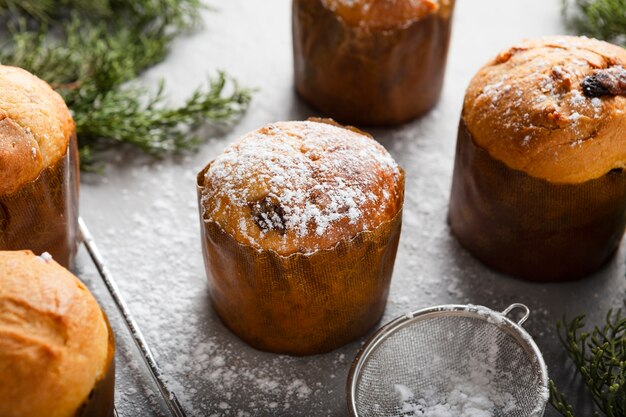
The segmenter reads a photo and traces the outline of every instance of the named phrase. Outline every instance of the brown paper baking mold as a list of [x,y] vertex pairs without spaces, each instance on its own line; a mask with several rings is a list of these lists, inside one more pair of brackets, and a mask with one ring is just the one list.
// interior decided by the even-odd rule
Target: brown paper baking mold
[[[261,251],[238,242],[216,223],[205,219],[202,203],[202,181],[210,163],[198,176],[198,194],[203,252],[213,307],[227,327],[250,345],[260,350],[297,355],[306,355],[327,352],[356,339],[366,333],[382,317],[387,299],[401,228],[402,210],[391,220],[370,231],[361,232],[351,240],[338,243],[336,247],[311,254],[297,254],[282,256],[272,251]],[[402,174],[402,190],[405,181]]]
[[107,319],[107,324],[109,332],[109,354],[107,358],[107,372],[101,380],[97,381],[93,389],[86,400],[79,408],[75,415],[77,417],[114,417],[115,369],[115,350],[114,335]]
[[300,96],[325,115],[344,123],[363,125],[393,125],[408,121],[426,112],[437,102],[443,85],[452,21],[453,1],[438,12],[425,17],[402,28],[388,31],[369,31],[348,26],[343,22],[319,0],[293,0],[293,38],[295,87]]
[[77,248],[79,177],[79,159],[76,138],[72,136],[65,154],[58,162],[42,171],[37,179],[25,185],[13,193],[0,195],[0,250],[17,250],[28,249],[37,254],[49,252],[57,262],[67,268],[71,268]]
[[525,279],[539,281],[558,281],[582,278],[596,271],[612,257],[621,241],[626,224],[626,173],[622,170],[614,170],[599,178],[579,184],[555,184],[509,167],[476,145],[465,123],[461,120],[458,136],[449,214],[450,227],[462,245],[489,267]]

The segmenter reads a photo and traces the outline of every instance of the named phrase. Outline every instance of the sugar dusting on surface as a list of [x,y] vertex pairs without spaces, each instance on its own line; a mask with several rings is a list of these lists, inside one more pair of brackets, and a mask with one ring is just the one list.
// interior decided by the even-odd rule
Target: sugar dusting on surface
[[[575,147],[583,144],[593,130],[592,128],[602,116],[603,108],[603,100],[598,98],[591,99],[583,96],[581,82],[594,68],[590,63],[581,59],[575,59],[555,65],[543,56],[533,56],[525,63],[532,71],[519,78],[512,77],[508,72],[502,72],[501,76],[492,78],[475,100],[489,103],[492,110],[497,109],[497,113],[492,111],[485,113],[483,117],[495,118],[494,122],[506,127],[507,131],[520,133],[522,147],[529,147],[536,136],[541,138],[547,129],[565,129],[574,138],[568,145]],[[557,40],[558,48],[549,45],[543,47],[547,53],[564,48],[575,50],[579,47],[577,41]],[[511,51],[526,51],[526,46],[513,47]],[[519,109],[527,109],[526,113],[519,114]]]
[[42,254],[37,257],[43,262],[48,262],[52,260],[53,260],[53,258],[51,254],[47,252],[43,252]]
[[497,391],[492,385],[483,363],[476,362],[471,365],[474,369],[468,378],[450,373],[447,377],[449,381],[447,392],[441,392],[433,388],[416,395],[406,386],[399,384],[394,384],[394,389],[399,395],[399,416],[408,417],[491,417],[505,413],[509,413],[519,410],[512,393]]
[[[346,222],[357,229],[368,230],[379,225],[379,216],[396,203],[386,188],[390,185],[380,178],[385,175],[397,181],[401,171],[385,149],[368,136],[324,123],[310,122],[288,122],[269,125],[247,135],[229,147],[212,162],[205,176],[205,187],[202,201],[207,210],[205,218],[216,221],[224,227],[238,217],[237,223],[246,243],[261,248],[267,231],[282,230],[282,240],[314,252],[317,246],[309,247],[303,243],[316,236],[320,239],[334,228],[344,227]],[[252,223],[250,205],[261,201],[271,201],[278,210],[260,214],[265,229]]]

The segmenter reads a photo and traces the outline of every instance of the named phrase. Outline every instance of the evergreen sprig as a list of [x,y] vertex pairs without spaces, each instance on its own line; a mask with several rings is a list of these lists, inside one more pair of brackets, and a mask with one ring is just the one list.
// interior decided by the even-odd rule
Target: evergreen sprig
[[83,166],[93,161],[94,150],[121,143],[129,143],[155,156],[192,148],[201,142],[192,131],[204,122],[228,122],[244,111],[251,98],[250,91],[241,87],[223,71],[209,78],[206,88],[199,87],[180,107],[168,106],[163,83],[153,92],[134,81],[144,70],[160,62],[166,57],[170,43],[178,34],[198,26],[201,0],[0,0],[0,18],[10,30],[0,47],[0,63],[22,67],[50,83],[63,97],[71,110],[76,123]]
[[[602,327],[596,327],[589,333],[583,331],[585,324],[585,316],[580,316],[569,322],[565,319],[557,325],[559,338],[587,388],[596,407],[594,416],[619,417],[626,417],[626,319],[619,310],[614,313],[610,310],[606,317],[606,324]],[[618,44],[626,45],[626,0],[562,0],[564,18],[567,27],[575,33],[609,41]],[[553,381],[550,381],[550,404],[565,417],[575,417],[574,410],[565,397],[558,389]]]
[[[616,313],[610,310],[606,317],[606,324],[602,327],[596,327],[590,332],[584,332],[585,324],[585,316],[580,316],[569,322],[565,319],[557,324],[559,338],[569,357],[573,363],[587,388],[594,402],[596,409],[593,416],[618,417],[626,417],[626,317],[622,317],[622,313],[619,309]],[[564,395],[560,393],[553,381],[550,381],[550,403],[565,417],[575,417],[574,409],[567,401]]]
[[626,0],[563,0],[563,13],[565,18],[566,26],[578,34],[605,40],[622,45],[626,44]]

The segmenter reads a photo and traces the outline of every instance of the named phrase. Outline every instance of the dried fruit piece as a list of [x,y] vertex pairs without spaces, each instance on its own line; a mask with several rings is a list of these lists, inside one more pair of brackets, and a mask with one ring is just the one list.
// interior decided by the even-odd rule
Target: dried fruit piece
[[618,66],[596,71],[591,75],[587,76],[582,83],[582,87],[584,95],[589,98],[595,98],[609,95],[614,96],[621,95],[626,97],[626,71],[622,66]]
[[277,198],[268,196],[267,196],[262,199],[248,204],[252,212],[253,219],[260,228],[265,231],[275,230],[282,234],[286,233],[286,227],[284,219],[285,213]]

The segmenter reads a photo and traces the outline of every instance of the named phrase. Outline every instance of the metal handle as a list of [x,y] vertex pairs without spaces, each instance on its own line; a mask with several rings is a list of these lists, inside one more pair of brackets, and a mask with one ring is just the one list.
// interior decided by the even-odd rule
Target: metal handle
[[161,371],[142,333],[132,315],[120,292],[115,280],[106,266],[93,238],[88,229],[83,219],[79,217],[78,221],[80,230],[84,244],[99,273],[123,318],[125,323],[129,330],[134,342],[141,353],[145,363],[149,369],[150,373],[158,388],[169,410],[174,417],[187,417],[175,394],[168,388]]
[[506,317],[509,313],[516,309],[521,309],[525,312],[524,313],[523,317],[516,323],[521,326],[526,322],[530,315],[530,310],[526,305],[519,303],[514,303],[504,310],[501,314]]

